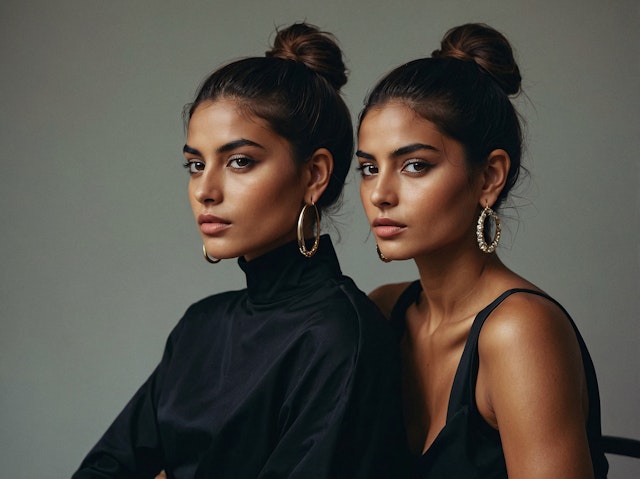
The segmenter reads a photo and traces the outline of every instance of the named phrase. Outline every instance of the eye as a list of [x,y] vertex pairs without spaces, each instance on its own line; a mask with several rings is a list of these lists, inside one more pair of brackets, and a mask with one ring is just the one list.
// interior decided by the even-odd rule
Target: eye
[[373,163],[361,163],[357,168],[360,172],[362,177],[365,177],[372,176],[378,173],[378,167]]
[[238,156],[233,156],[229,159],[227,164],[230,168],[238,170],[246,169],[250,167],[257,162],[252,159],[245,156],[237,155]]
[[195,160],[187,160],[183,165],[185,169],[187,169],[190,174],[194,174],[202,171],[205,169],[205,165],[203,162]]
[[408,173],[414,174],[418,174],[423,172],[431,167],[431,165],[425,161],[413,159],[408,161],[403,165],[402,170]]

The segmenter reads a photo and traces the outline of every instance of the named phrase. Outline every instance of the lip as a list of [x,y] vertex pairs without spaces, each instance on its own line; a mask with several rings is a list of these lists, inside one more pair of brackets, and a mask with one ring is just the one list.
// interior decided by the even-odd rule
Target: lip
[[406,225],[390,219],[388,218],[378,218],[373,221],[372,228],[375,234],[378,238],[387,239],[396,236],[401,233],[406,229]]
[[226,230],[231,226],[230,222],[222,218],[212,215],[207,214],[203,214],[199,216],[197,221],[201,232],[204,234],[209,236],[218,234]]

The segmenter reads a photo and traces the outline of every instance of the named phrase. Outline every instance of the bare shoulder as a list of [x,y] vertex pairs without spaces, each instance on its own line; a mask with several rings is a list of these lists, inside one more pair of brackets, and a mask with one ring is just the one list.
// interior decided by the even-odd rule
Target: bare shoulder
[[396,283],[383,285],[375,289],[369,293],[369,296],[383,313],[386,318],[390,317],[393,308],[399,297],[402,293],[412,282],[403,282],[401,283]]
[[[584,385],[584,372],[580,347],[574,330],[568,317],[558,305],[544,297],[528,293],[517,293],[508,297],[488,317],[480,333],[478,348],[484,386],[499,392],[505,401],[507,394],[503,391],[511,389],[512,400],[522,403],[528,399],[537,398],[538,404],[545,402],[538,395],[547,394],[547,400],[561,401],[557,395],[579,397]],[[497,395],[488,394],[494,398],[487,401],[495,406],[499,401]],[[516,391],[520,391],[520,396],[516,398]]]
[[490,425],[499,430],[509,476],[518,474],[528,477],[591,477],[591,463],[585,425],[589,407],[585,376],[579,344],[574,330],[567,316],[561,308],[549,299],[522,291],[511,295],[490,314],[481,330],[478,347],[480,359],[476,389],[476,403],[481,414]]
[[568,341],[572,344],[575,340],[575,333],[567,316],[557,304],[545,297],[525,292],[520,292],[511,295],[502,302],[491,314],[483,327],[480,338],[480,347],[493,345],[499,348],[501,344],[505,346],[511,346],[515,344],[544,347],[549,340],[555,343],[559,340]]

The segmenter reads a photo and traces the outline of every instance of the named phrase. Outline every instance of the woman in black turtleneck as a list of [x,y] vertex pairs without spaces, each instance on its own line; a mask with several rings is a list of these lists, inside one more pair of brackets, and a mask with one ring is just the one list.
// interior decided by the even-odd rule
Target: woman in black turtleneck
[[184,152],[190,177],[189,197],[203,240],[203,253],[208,262],[236,257],[247,278],[247,289],[210,296],[191,306],[169,337],[161,362],[85,459],[73,478],[152,478],[163,469],[169,478],[372,478],[403,477],[405,452],[399,395],[399,377],[396,344],[385,320],[348,277],[343,276],[329,237],[319,235],[320,214],[338,200],[351,159],[353,144],[350,115],[339,93],[347,78],[341,52],[331,36],[308,24],[296,24],[277,33],[274,46],[264,57],[242,59],[220,68],[205,81],[188,111],[188,131]]

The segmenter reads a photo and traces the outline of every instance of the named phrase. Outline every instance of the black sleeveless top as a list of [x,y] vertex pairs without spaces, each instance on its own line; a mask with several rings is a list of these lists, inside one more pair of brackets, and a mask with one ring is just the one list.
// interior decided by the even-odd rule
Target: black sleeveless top
[[[499,432],[490,426],[479,413],[475,400],[475,388],[479,363],[478,340],[481,329],[488,316],[506,298],[512,294],[522,292],[545,297],[560,307],[570,321],[578,340],[585,372],[588,392],[589,408],[587,423],[587,431],[595,479],[607,478],[608,464],[601,446],[601,425],[599,392],[594,367],[586,346],[575,324],[563,307],[551,297],[537,291],[525,289],[512,289],[506,291],[480,312],[474,320],[456,372],[449,400],[445,425],[427,451],[417,459],[417,477],[430,479],[447,478],[484,478],[508,478]],[[406,312],[407,308],[416,301],[422,289],[419,281],[415,281],[401,294],[392,311],[391,322],[399,330],[400,334],[404,333]]]

